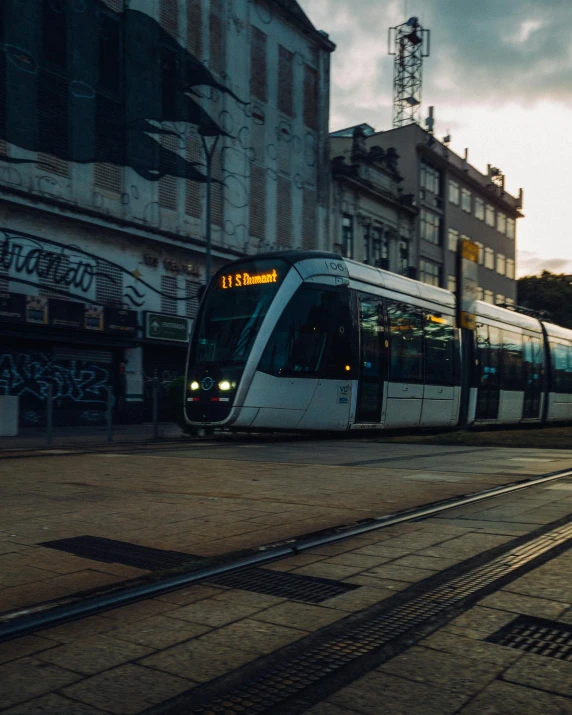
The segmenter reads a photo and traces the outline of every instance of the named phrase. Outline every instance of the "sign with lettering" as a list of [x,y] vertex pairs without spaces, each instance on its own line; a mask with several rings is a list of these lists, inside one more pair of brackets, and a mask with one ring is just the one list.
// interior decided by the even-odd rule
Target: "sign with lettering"
[[471,330],[474,330],[476,326],[475,320],[476,306],[476,302],[478,294],[478,267],[479,249],[478,245],[469,239],[465,238],[459,241],[458,252],[458,259],[457,268],[458,278],[457,282],[458,290],[457,300],[458,310],[458,321],[459,327]]
[[111,308],[105,308],[104,315],[104,328],[106,332],[118,334],[129,337],[135,336],[137,331],[137,313],[133,311]]
[[84,304],[82,303],[50,298],[49,301],[49,324],[55,327],[69,328],[74,329],[82,329],[84,324]]
[[278,274],[276,268],[263,273],[256,273],[252,274],[246,271],[233,273],[222,274],[219,278],[218,287],[224,289],[230,289],[247,287],[251,286],[276,283],[278,282]]
[[176,341],[177,342],[187,342],[189,335],[190,325],[191,321],[186,318],[150,312],[145,313],[145,337],[150,339]]
[[22,294],[16,294],[2,293],[0,296],[0,321],[5,322],[24,322],[26,314],[26,296]]

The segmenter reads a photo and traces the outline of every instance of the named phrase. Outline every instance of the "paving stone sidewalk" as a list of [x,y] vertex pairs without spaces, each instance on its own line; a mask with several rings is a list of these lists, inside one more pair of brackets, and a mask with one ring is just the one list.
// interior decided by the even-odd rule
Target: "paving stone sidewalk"
[[[359,587],[315,605],[255,592],[201,584],[84,620],[53,628],[0,646],[0,711],[15,715],[42,713],[92,715],[98,713],[137,714],[186,693],[191,698],[194,690],[385,599],[454,565],[572,513],[572,479],[523,491],[452,511],[437,518],[396,526],[333,544],[269,565],[266,569],[292,574],[326,577]],[[306,711],[314,715],[389,714],[537,715],[572,715],[572,662],[529,653],[486,641],[488,637],[521,615],[530,615],[572,625],[572,551],[567,551],[504,586],[395,657],[342,688]]]

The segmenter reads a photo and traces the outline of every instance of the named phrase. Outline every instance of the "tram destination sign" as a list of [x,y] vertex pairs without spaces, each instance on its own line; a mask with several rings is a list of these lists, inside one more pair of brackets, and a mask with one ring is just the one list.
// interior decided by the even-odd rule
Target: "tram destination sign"
[[174,341],[179,342],[187,342],[189,336],[190,324],[190,320],[186,318],[150,312],[145,312],[145,337],[149,339]]
[[267,271],[254,273],[247,271],[237,271],[233,273],[225,273],[219,276],[218,287],[224,289],[234,289],[271,284],[275,284],[279,282],[279,274],[275,268]]

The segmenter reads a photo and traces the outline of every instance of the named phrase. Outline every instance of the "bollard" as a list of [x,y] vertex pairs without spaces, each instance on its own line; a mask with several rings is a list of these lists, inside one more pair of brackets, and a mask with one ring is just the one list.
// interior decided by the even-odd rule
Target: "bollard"
[[155,440],[158,439],[159,434],[158,415],[158,388],[157,381],[154,381],[152,396],[153,425],[153,437]]
[[50,446],[53,442],[53,385],[49,384],[47,389],[46,412],[46,429],[47,441]]
[[107,441],[112,442],[113,435],[112,428],[112,420],[113,398],[113,394],[112,387],[108,387],[107,402]]

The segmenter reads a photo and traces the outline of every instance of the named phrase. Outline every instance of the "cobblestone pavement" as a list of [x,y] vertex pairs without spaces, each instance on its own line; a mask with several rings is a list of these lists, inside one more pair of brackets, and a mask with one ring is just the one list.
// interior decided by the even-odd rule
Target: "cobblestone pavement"
[[[401,445],[360,441],[318,441],[227,444],[204,442],[190,446],[164,445],[130,453],[124,450],[0,460],[0,612],[16,609],[88,589],[108,587],[134,577],[149,574],[148,570],[81,557],[41,545],[46,541],[87,535],[208,557],[227,553],[572,466],[572,452]],[[318,603],[208,584],[200,584],[0,645],[0,711],[11,713],[138,713],[199,687],[391,597],[437,573],[572,513],[572,479],[493,499],[420,522],[399,525],[300,554],[265,567],[268,571],[331,580],[354,588]],[[572,663],[486,642],[487,637],[522,613],[572,624],[572,556],[565,552],[494,593],[412,647],[330,695],[308,712],[333,715],[345,713],[572,713]]]

